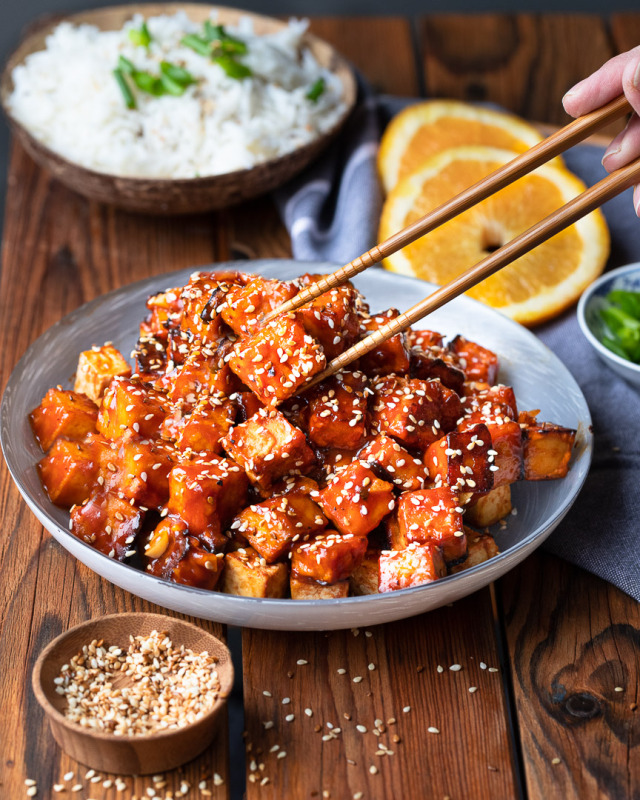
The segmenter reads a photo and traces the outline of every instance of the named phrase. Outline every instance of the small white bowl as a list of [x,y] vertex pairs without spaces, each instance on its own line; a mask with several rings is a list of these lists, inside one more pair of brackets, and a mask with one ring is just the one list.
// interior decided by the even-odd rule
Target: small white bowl
[[605,273],[585,290],[580,299],[577,310],[578,321],[584,335],[602,360],[619,375],[633,385],[640,386],[640,366],[612,352],[600,341],[600,337],[606,334],[606,326],[599,313],[607,294],[613,290],[640,291],[640,262],[636,262]]

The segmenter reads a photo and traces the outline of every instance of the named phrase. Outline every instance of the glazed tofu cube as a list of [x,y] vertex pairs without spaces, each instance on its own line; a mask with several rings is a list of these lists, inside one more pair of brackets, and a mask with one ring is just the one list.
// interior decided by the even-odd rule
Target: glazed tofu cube
[[[408,448],[423,451],[446,431],[442,423],[443,386],[439,381],[425,381],[392,376],[378,380],[373,386],[374,391],[373,404],[371,415],[372,425],[377,432],[388,434]],[[451,392],[451,398],[447,396],[449,403],[447,409],[448,417],[452,417],[456,408],[450,404],[457,395]]]
[[149,440],[129,433],[123,440],[118,455],[119,477],[117,483],[118,488],[124,497],[140,506],[159,509],[166,504],[169,496],[169,473],[175,462],[173,447],[160,440]]
[[379,479],[366,462],[354,461],[336,474],[326,487],[320,491],[316,499],[325,513],[343,534],[351,533],[363,537],[373,530],[394,507],[393,485]]
[[246,501],[248,483],[245,473],[233,462],[212,455],[174,466],[169,474],[169,500],[167,506],[169,513],[181,519],[187,524],[190,534],[194,535],[213,552],[223,550],[227,542],[223,532]]
[[466,555],[466,541],[463,528],[463,510],[460,506],[457,494],[447,487],[437,488],[405,493],[399,498],[397,511],[398,529],[398,540],[392,543],[393,549],[405,550],[412,543],[424,544],[432,543],[441,547],[445,562],[457,561]]
[[376,550],[368,549],[363,560],[354,570],[351,575],[349,581],[352,595],[365,595],[378,593],[379,579],[379,563],[380,551]]
[[168,336],[168,329],[173,326],[179,325],[183,307],[183,303],[180,297],[182,291],[181,287],[161,292],[148,298],[146,305],[150,312],[140,327],[140,338],[153,337],[166,343]]
[[223,394],[228,395],[241,388],[241,384],[224,359],[227,349],[223,346],[207,356],[204,351],[194,347],[185,359],[168,378],[167,396],[173,401],[184,400],[187,407],[193,407],[203,395],[212,395]]
[[484,424],[470,426],[466,431],[453,431],[430,446],[425,455],[424,462],[432,479],[448,485],[457,492],[489,492],[493,487],[493,466],[489,452],[492,448],[491,436]]
[[298,388],[314,375],[324,369],[326,361],[322,347],[305,330],[296,313],[279,317],[263,326],[254,335],[243,340],[229,360],[230,367],[240,378],[245,385],[251,388],[265,406],[272,407],[295,394]]
[[226,296],[231,287],[227,282],[218,280],[218,276],[214,273],[195,273],[182,291],[180,297],[183,307],[180,323],[180,331],[183,342],[194,342],[205,345],[210,345],[214,344],[225,335],[225,327],[223,318],[219,310],[226,306]]
[[244,286],[234,286],[227,292],[225,305],[221,312],[222,317],[237,335],[241,336],[251,332],[253,327],[263,320],[265,316],[298,293],[298,288],[291,283],[255,276]]
[[463,394],[465,375],[463,371],[453,364],[445,351],[438,348],[432,348],[428,350],[424,350],[418,347],[412,347],[410,353],[410,377],[425,380],[433,380],[438,379],[445,386],[459,395]]
[[400,489],[412,491],[424,488],[425,484],[428,480],[428,475],[421,460],[412,456],[409,452],[388,435],[380,434],[366,445],[358,454],[358,460],[369,462],[374,469],[378,468],[384,473],[384,477]]
[[567,473],[577,431],[546,422],[544,423],[525,426],[522,430],[524,455],[524,471],[526,480],[542,480],[564,478]]
[[476,382],[467,386],[465,393],[465,398],[463,405],[465,415],[470,415],[478,412],[487,417],[503,417],[514,420],[518,419],[517,405],[514,391],[511,387],[500,384],[488,386]]
[[221,587],[221,591],[230,594],[242,596],[270,598],[282,598],[286,596],[289,585],[289,566],[285,563],[267,564],[253,548],[243,548],[225,555],[225,565]]
[[492,386],[496,382],[499,368],[498,359],[496,354],[478,344],[458,335],[449,343],[449,350],[454,353],[458,358],[467,380],[472,381],[484,381]]
[[500,414],[493,416],[486,416],[481,412],[474,412],[461,423],[458,430],[465,430],[475,424],[482,423],[486,426],[491,436],[492,448],[489,453],[494,480],[493,484],[494,488],[524,479],[524,456],[522,430],[517,422]]
[[350,534],[342,535],[334,531],[329,530],[314,536],[307,541],[297,543],[292,546],[291,569],[293,574],[298,578],[306,578],[329,584],[334,584],[347,579],[363,559],[367,548],[367,541],[365,537],[357,536]]
[[299,578],[291,573],[290,582],[291,599],[296,600],[308,600],[337,599],[347,597],[349,593],[349,581],[346,580],[330,585],[323,584],[313,580]]
[[101,347],[94,347],[90,350],[82,352],[79,357],[74,387],[74,391],[85,395],[98,404],[111,380],[115,377],[131,377],[131,367],[118,350],[109,343]]
[[63,437],[75,441],[80,441],[89,433],[96,431],[96,424],[98,416],[98,409],[95,403],[90,399],[81,394],[58,387],[50,389],[46,394],[39,406],[32,411],[29,417],[34,434],[43,451],[47,451],[58,437]]
[[241,534],[269,564],[286,557],[293,543],[327,527],[327,521],[318,505],[306,496],[294,495],[274,497],[261,503],[250,505],[239,514],[230,526],[232,532]]
[[359,310],[362,305],[362,297],[351,284],[347,283],[321,295],[298,310],[297,314],[307,333],[321,345],[327,360],[333,359],[357,341],[360,333],[360,321]]
[[94,436],[81,442],[60,438],[55,441],[47,456],[38,463],[38,471],[45,489],[52,502],[63,507],[81,504],[88,498],[96,484],[100,468],[100,447],[98,441],[101,437]]
[[408,343],[411,348],[416,347],[426,351],[432,347],[437,347],[439,348],[443,346],[443,336],[439,333],[428,330],[416,330],[410,329],[407,331]]
[[279,411],[262,409],[247,421],[233,428],[222,442],[224,448],[229,455],[242,466],[251,481],[266,491],[275,482],[291,472],[304,473],[315,463],[315,457],[302,431],[292,425]]
[[93,492],[84,504],[75,506],[71,511],[71,532],[79,538],[110,557],[122,561],[127,557],[127,553],[132,550],[143,520],[143,512],[113,492],[101,490]]
[[163,422],[169,411],[169,403],[164,395],[135,380],[116,378],[111,383],[105,393],[98,417],[97,427],[99,432],[109,439],[114,440],[121,437],[126,431],[131,431],[143,437],[152,438],[158,437]]
[[[406,333],[403,331],[393,336],[358,360],[358,367],[368,375],[386,375],[393,374],[403,375],[409,373],[410,361],[409,350]],[[399,316],[399,310],[391,308],[377,315],[365,318],[361,322],[361,338],[368,336]]]
[[211,590],[215,588],[223,571],[223,553],[210,553],[195,537],[190,535],[186,523],[173,517],[167,517],[161,521],[151,535],[143,551],[147,572],[175,583]]
[[309,402],[309,412],[307,425],[310,440],[319,447],[349,449],[355,450],[362,445],[366,437],[367,421],[367,400],[366,391],[368,382],[366,376],[361,372],[347,372],[343,371],[314,387],[312,396]]
[[204,397],[197,405],[191,414],[181,419],[175,427],[175,446],[179,451],[206,452],[219,454],[223,452],[221,441],[229,432],[234,424],[237,411],[236,403],[223,396]]
[[403,550],[382,551],[379,560],[379,592],[388,592],[420,585],[428,583],[446,575],[446,568],[441,549],[433,544],[421,544],[413,543]]
[[509,484],[501,484],[486,494],[475,497],[465,511],[465,521],[480,528],[485,528],[490,526],[509,515],[512,509],[511,496],[511,489]]
[[468,542],[468,547],[467,558],[460,564],[449,567],[452,574],[463,571],[482,563],[499,554],[498,548],[492,536],[488,534],[483,534],[469,528],[465,528]]

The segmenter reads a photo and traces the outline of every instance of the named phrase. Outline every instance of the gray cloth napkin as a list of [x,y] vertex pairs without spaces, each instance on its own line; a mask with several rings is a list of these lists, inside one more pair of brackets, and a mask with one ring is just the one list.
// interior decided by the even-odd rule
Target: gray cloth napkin
[[[604,365],[581,334],[574,309],[535,331],[567,366],[582,388],[593,417],[594,453],[591,470],[577,504],[544,545],[547,550],[607,580],[640,602],[640,397],[638,392]],[[415,100],[373,95],[368,87],[361,81],[359,103],[342,134],[323,158],[276,194],[276,201],[291,236],[294,256],[302,260],[324,260],[344,264],[374,245],[382,200],[375,162],[379,135],[392,115]],[[603,207],[611,233],[612,249],[608,269],[640,259],[640,221],[635,217],[629,190]],[[580,145],[565,153],[566,165],[590,186],[606,175],[601,163],[603,149]]]

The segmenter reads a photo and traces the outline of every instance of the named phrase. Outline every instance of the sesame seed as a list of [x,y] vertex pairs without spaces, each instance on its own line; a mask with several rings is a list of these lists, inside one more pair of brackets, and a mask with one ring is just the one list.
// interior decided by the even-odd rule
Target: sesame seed
[[369,768],[369,772],[373,775],[378,773],[378,770],[376,766],[375,765],[371,765]]
[[290,714],[285,717],[285,721],[287,722],[291,722],[295,719],[295,715],[294,714]]
[[368,666],[368,670],[370,671],[374,671],[376,668],[374,663],[370,663]]
[[474,693],[477,691],[477,687],[475,686],[470,686],[468,689],[469,693]]
[[361,733],[365,733],[367,732],[367,728],[363,725],[357,725],[356,728],[357,731]]
[[27,797],[32,797],[36,796],[37,792],[37,788],[34,784],[34,786],[29,787],[26,792]]
[[308,664],[308,661],[307,661],[303,659],[298,659],[296,663],[300,666]]
[[456,672],[461,670],[462,668],[460,664],[454,664],[449,667],[449,669],[452,671]]
[[403,713],[407,713],[412,710],[410,706],[406,706],[402,709],[403,711]]
[[442,673],[444,672],[444,668],[440,665],[439,664],[436,668],[436,669],[438,673]]
[[498,669],[493,667],[489,667],[488,670],[491,673],[496,673],[499,671]]
[[353,678],[353,682],[356,683],[358,683],[362,681],[363,680],[361,676],[357,676]]
[[69,781],[73,779],[74,775],[74,772],[70,771],[71,772],[67,772],[63,777],[65,781]]
[[561,759],[557,757],[554,757],[551,762],[553,765],[557,765],[561,763]]
[[625,688],[618,686],[614,688],[615,693],[616,692],[623,692]]
[[264,696],[267,697],[272,697],[272,695],[270,691],[264,690],[263,693]]
[[433,726],[429,726],[427,730],[429,733],[434,734],[438,734],[440,733],[439,729]]
[[311,708],[305,708],[304,713],[309,717],[313,716],[313,712]]

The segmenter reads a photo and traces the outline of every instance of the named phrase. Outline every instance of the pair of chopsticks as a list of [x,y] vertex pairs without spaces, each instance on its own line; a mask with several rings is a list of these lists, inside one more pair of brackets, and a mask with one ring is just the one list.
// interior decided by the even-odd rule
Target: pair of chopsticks
[[[459,194],[330,275],[310,285],[268,315],[267,321],[279,314],[292,311],[346,281],[476,204],[586,138],[600,128],[633,110],[623,95],[577,119]],[[332,360],[325,370],[303,386],[303,391],[329,377],[389,339],[491,275],[631,186],[640,182],[640,157],[626,166],[614,172],[479,262],[468,270]]]

